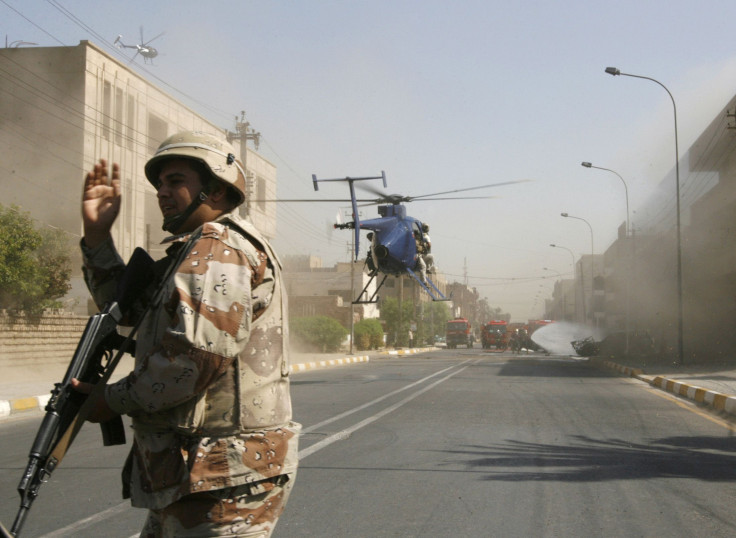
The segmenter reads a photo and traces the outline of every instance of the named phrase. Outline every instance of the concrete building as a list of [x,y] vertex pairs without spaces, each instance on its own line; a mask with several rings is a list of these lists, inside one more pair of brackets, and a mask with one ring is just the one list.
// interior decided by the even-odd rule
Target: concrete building
[[548,302],[545,302],[546,309],[545,314],[545,319],[552,319],[558,321],[575,321],[576,306],[576,289],[579,285],[576,286],[577,281],[573,279],[563,279],[555,282],[552,297]]
[[[155,192],[143,175],[144,164],[166,137],[180,130],[201,130],[229,137],[246,168],[249,192],[256,201],[276,192],[276,167],[247,146],[247,124],[243,121],[236,123],[234,132],[229,132],[204,118],[90,42],[82,40],[76,47],[0,48],[0,67],[5,75],[0,80],[0,197],[4,206],[16,205],[42,224],[61,229],[67,233],[73,260],[73,288],[66,302],[70,309],[85,313],[88,294],[82,282],[77,244],[81,235],[80,199],[83,177],[100,157],[120,164],[123,204],[112,235],[121,254],[126,259],[137,245],[144,247],[156,258],[164,254],[158,243],[164,236]],[[276,205],[250,201],[241,209],[268,238],[275,235]]]
[[[352,305],[352,302],[367,284],[369,279],[363,271],[363,262],[347,263],[338,263],[328,268],[323,267],[321,258],[305,255],[284,256],[284,279],[289,299],[289,314],[291,319],[298,317],[322,315],[335,318],[349,329],[352,314],[354,323],[366,318],[378,318],[380,312],[376,303]],[[373,294],[376,285],[374,281],[369,288],[368,294]]]
[[[680,159],[680,191],[681,221],[683,362],[718,360],[732,356],[736,338],[731,325],[736,316],[736,235],[733,230],[736,219],[736,126],[734,120],[736,102],[735,96]],[[608,326],[609,330],[625,330],[628,309],[628,327],[632,333],[645,334],[653,338],[658,354],[678,360],[678,302],[676,212],[675,197],[676,177],[674,169],[661,180],[654,195],[637,212],[632,224],[632,234],[627,238],[620,237],[606,252],[606,282]],[[628,283],[628,308],[625,303]]]
[[[736,97],[734,97],[679,160],[681,220],[683,362],[703,362],[731,358],[736,347],[736,334],[731,327],[736,315],[736,236],[733,232],[736,221]],[[592,314],[582,315],[578,284],[574,320],[587,319],[588,326],[594,323],[610,332],[629,331],[632,336],[645,335],[654,341],[656,352],[663,358],[678,360],[679,319],[678,304],[676,210],[676,174],[674,169],[663,178],[652,196],[634,211],[630,233],[626,234],[625,225],[620,226],[617,239],[604,251],[600,267],[595,261]],[[555,319],[559,319],[560,305],[571,302],[562,298],[570,293],[570,287],[562,281],[556,285],[551,306]],[[584,256],[576,262],[576,281],[587,264]],[[584,280],[590,281],[589,274],[582,272]],[[585,282],[586,297],[591,290]]]
[[582,256],[574,262],[574,279],[562,279],[555,282],[551,300],[545,303],[545,319],[564,320],[599,327],[605,326],[606,320],[604,280],[604,258],[601,254],[592,256],[588,254]]

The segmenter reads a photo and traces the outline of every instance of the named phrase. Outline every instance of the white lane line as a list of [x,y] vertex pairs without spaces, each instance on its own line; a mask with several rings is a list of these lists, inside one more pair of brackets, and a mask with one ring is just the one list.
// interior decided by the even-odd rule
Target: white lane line
[[299,461],[328,446],[337,441],[343,440],[348,437],[354,432],[372,423],[402,406],[427,391],[442,383],[466,369],[469,366],[465,366],[406,397],[402,400],[350,427],[328,437],[304,449],[299,451]]
[[70,536],[74,536],[75,532],[88,527],[104,520],[108,518],[131,509],[129,502],[124,502],[86,518],[78,521],[60,529],[58,529],[42,536],[39,538],[64,538]]
[[[415,393],[394,405],[345,430],[324,439],[316,444],[304,449],[299,452],[300,459],[312,454],[336,441],[344,439],[353,432],[377,420],[430,389],[464,370],[467,366],[458,370]],[[103,520],[132,508],[127,501],[91,516],[41,536],[40,538],[63,538],[74,535],[76,531],[89,527]],[[468,362],[464,361],[463,363],[441,370],[367,403],[337,415],[304,429],[303,433],[309,432],[380,402],[385,399],[415,386]],[[137,534],[130,538],[133,538],[139,535]]]
[[432,378],[442,374],[452,369],[469,362],[469,359],[460,363],[434,373],[407,385],[390,393],[384,395],[362,405],[339,414],[303,429],[301,433],[308,433],[320,428],[330,423],[343,418],[349,415],[362,410],[378,403],[403,391],[407,390]]

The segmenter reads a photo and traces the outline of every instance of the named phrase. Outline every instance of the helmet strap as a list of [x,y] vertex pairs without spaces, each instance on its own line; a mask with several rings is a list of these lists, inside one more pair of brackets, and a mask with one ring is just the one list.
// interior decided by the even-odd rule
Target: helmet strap
[[200,192],[190,204],[182,213],[164,218],[163,222],[162,229],[172,234],[176,234],[179,229],[201,204],[206,201],[211,190],[211,180],[208,180]]

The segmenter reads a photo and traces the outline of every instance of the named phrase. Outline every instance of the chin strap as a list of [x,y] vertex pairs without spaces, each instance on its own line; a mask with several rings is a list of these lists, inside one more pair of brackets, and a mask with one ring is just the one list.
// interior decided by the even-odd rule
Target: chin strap
[[176,234],[178,230],[198,207],[208,198],[212,183],[208,182],[198,195],[182,213],[164,218],[163,222],[162,229],[172,234]]

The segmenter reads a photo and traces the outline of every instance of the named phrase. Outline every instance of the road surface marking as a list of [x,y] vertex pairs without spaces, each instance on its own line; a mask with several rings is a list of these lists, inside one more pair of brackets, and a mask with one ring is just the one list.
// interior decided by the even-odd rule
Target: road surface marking
[[335,434],[331,435],[320,441],[306,448],[299,451],[299,461],[332,444],[348,437],[354,432],[378,420],[388,414],[401,407],[410,401],[461,372],[465,370],[468,366],[464,366],[429,385],[415,392],[393,405],[388,407],[377,413]]

